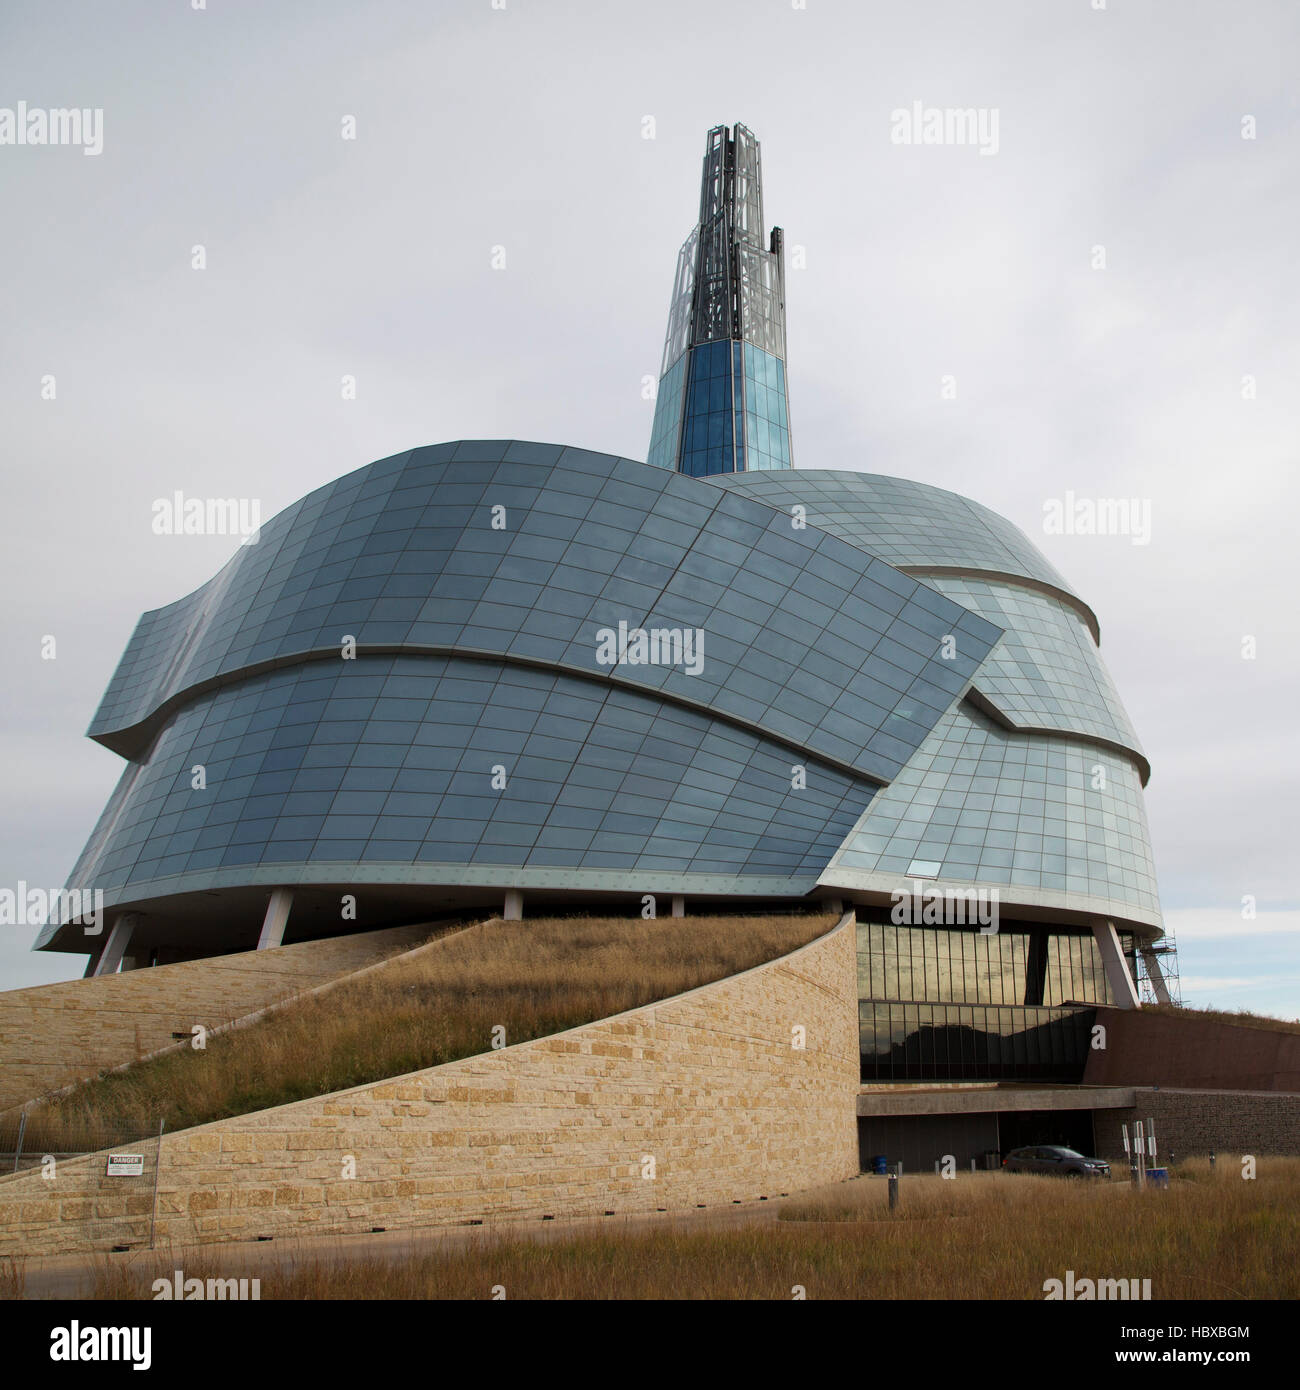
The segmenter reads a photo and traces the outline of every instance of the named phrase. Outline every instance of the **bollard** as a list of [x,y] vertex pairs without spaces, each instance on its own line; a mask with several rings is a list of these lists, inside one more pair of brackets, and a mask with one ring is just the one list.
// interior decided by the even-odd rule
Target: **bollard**
[[1211,1169],[1214,1170],[1216,1165],[1216,1155],[1212,1150],[1209,1155],[1209,1160]]
[[899,1180],[897,1167],[888,1177],[888,1207],[891,1212],[896,1211],[898,1204],[898,1190]]

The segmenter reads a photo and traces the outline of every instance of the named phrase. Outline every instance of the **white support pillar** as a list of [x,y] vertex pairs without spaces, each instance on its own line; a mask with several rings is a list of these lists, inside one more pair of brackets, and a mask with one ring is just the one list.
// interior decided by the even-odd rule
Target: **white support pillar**
[[265,915],[257,948],[259,951],[281,946],[293,899],[292,889],[284,888],[277,888],[272,891]]
[[504,921],[521,921],[523,917],[523,901],[522,892],[517,889],[506,890],[502,915]]
[[97,977],[116,973],[129,943],[138,919],[138,914],[128,913],[121,915],[115,920],[99,957],[94,966],[93,975]]
[[684,918],[685,914],[685,900],[684,895],[673,895],[671,899],[671,916],[674,918]]
[[1141,950],[1142,957],[1158,1003],[1163,1004],[1168,1004],[1172,1002],[1159,960],[1157,952],[1151,946],[1143,946]]
[[1108,982],[1117,1007],[1125,1009],[1140,1009],[1140,1000],[1133,980],[1128,969],[1113,922],[1106,920],[1093,921],[1093,932],[1099,948]]

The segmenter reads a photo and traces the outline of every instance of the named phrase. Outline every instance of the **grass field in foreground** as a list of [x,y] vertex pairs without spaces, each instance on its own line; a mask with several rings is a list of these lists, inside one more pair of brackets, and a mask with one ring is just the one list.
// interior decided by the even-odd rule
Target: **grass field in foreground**
[[60,1152],[100,1147],[85,1137],[103,1133],[155,1135],[162,1117],[168,1132],[404,1074],[490,1050],[494,1028],[502,1026],[507,1046],[561,1031],[695,988],[781,956],[826,932],[835,922],[830,915],[702,916],[651,919],[573,917],[484,923],[446,934],[412,960],[401,959],[320,995],[293,1002],[253,1026],[210,1038],[205,1051],[181,1050],[93,1080],[28,1111],[26,1150]]
[[[781,1210],[781,1220],[760,1220],[722,1230],[694,1230],[682,1225],[549,1238],[498,1238],[472,1248],[445,1247],[388,1261],[331,1257],[306,1261],[294,1270],[240,1265],[239,1274],[260,1277],[262,1299],[486,1299],[501,1285],[508,1299],[789,1299],[800,1285],[812,1299],[1042,1299],[1047,1279],[1150,1279],[1152,1300],[1300,1298],[1300,1159],[1262,1159],[1255,1180],[1243,1181],[1237,1168],[1194,1160],[1181,1166],[1169,1190],[1136,1192],[1125,1183],[1073,1183],[1054,1178],[1000,1173],[904,1177],[898,1216],[888,1216],[885,1181],[864,1177],[794,1199]],[[182,1264],[188,1277],[220,1274],[220,1254],[211,1249],[99,1268],[96,1298],[149,1298],[152,1281]]]

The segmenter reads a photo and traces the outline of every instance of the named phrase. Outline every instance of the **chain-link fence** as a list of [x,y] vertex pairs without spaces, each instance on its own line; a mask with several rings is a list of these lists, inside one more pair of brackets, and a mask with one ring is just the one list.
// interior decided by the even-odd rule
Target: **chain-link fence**
[[138,1128],[31,1114],[24,1110],[0,1115],[0,1204],[13,1203],[16,1224],[7,1232],[6,1253],[26,1253],[24,1235],[30,1226],[33,1248],[48,1253],[50,1225],[57,1225],[61,1234],[55,1245],[106,1250],[147,1248],[153,1244],[162,1126],[143,1136]]

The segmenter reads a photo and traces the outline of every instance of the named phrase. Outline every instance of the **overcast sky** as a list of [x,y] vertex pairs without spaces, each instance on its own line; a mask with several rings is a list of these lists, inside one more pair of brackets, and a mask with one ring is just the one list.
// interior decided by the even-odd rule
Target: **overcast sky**
[[[152,501],[172,495],[259,497],[264,518],[340,474],[397,450],[459,437],[532,438],[644,458],[653,408],[641,380],[657,376],[676,253],[695,218],[705,131],[741,120],[762,140],[767,222],[786,228],[790,395],[796,465],[891,473],[967,493],[1020,524],[1099,614],[1104,654],[1154,767],[1147,802],[1167,923],[1177,931],[1186,1001],[1300,1015],[1297,546],[1300,352],[1296,351],[1300,10],[1294,3],[1112,0],[923,3],[792,0],[480,0],[337,3],[7,0],[0,12],[0,107],[103,109],[102,149],[0,145],[0,379],[3,790],[0,800],[0,886],[62,884],[123,766],[83,734],[138,616],[199,586],[231,555],[230,539],[154,535]],[[1066,495],[1150,501],[1152,538],[1044,535],[1044,503]],[[981,108],[994,146],[897,144],[893,111]],[[79,975],[85,958],[30,953],[31,928],[0,927],[0,988]]]

